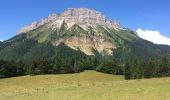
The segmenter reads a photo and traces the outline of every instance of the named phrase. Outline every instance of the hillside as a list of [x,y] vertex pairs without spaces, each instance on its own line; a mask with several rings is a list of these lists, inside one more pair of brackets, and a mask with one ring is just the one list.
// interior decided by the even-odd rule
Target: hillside
[[59,14],[51,14],[47,17],[21,28],[17,35],[7,40],[0,43],[0,78],[10,77],[15,76],[26,75],[35,74],[33,75],[46,74],[71,73],[84,71],[85,70],[96,70],[100,72],[112,74],[117,75],[124,75],[126,72],[127,79],[146,78],[157,77],[170,76],[170,47],[165,45],[158,45],[140,38],[132,30],[125,28],[117,21],[108,19],[101,13],[95,10],[86,8],[70,8]]
[[[80,51],[84,53],[89,56],[96,56],[96,52],[103,56],[114,56],[114,51],[122,48],[125,50],[121,52],[126,52],[123,59],[127,58],[130,54],[130,56],[139,58],[146,59],[150,57],[154,57],[158,58],[162,56],[169,56],[170,52],[170,46],[165,46],[157,45],[150,42],[144,40],[138,37],[137,34],[129,29],[123,27],[118,21],[107,19],[102,13],[92,9],[84,8],[70,8],[59,14],[50,14],[48,17],[32,23],[26,26],[21,28],[17,35],[8,40],[7,40],[0,44],[0,59],[11,60],[16,60],[31,59],[26,57],[31,54],[37,50],[41,46],[35,47],[38,45],[44,45],[47,43],[52,46],[47,46],[47,48],[52,49],[60,45],[60,44],[64,44],[70,48],[76,51]],[[42,53],[46,52],[42,57],[52,58],[51,54],[47,53],[49,51],[45,51],[38,50]],[[38,53],[33,56],[41,58],[41,57]],[[56,50],[51,50],[54,52]],[[27,61],[30,62],[32,61]]]
[[125,81],[122,76],[117,76],[106,74],[101,73],[93,71],[84,71],[86,72],[71,74],[49,75],[31,76],[27,76],[11,78],[3,79],[0,80],[0,100],[57,100],[91,100],[107,100],[111,99],[118,100],[136,100],[137,97],[138,99],[139,100],[158,100],[162,99],[165,100],[169,100],[169,96],[170,86],[169,87],[170,79],[168,78],[161,78],[151,79],[135,80]]

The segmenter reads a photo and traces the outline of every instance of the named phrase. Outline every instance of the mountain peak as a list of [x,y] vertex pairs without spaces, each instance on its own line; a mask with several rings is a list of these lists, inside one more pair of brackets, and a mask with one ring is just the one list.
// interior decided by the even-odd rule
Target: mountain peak
[[52,30],[56,30],[56,29],[60,28],[60,27],[64,20],[67,23],[68,27],[69,28],[75,24],[79,25],[80,26],[85,29],[86,29],[90,26],[100,25],[106,27],[113,29],[119,30],[117,29],[123,29],[123,28],[120,24],[120,23],[116,21],[112,21],[106,18],[103,14],[98,11],[92,9],[86,8],[68,8],[68,9],[64,11],[64,12],[60,14],[56,14],[54,13],[49,15],[48,17],[36,22],[34,22],[26,26],[21,28],[17,33],[17,34],[26,33],[41,26],[47,23]]
[[96,12],[101,13],[96,10],[89,8],[68,8],[63,12],[72,11],[85,11],[92,12]]
[[86,15],[90,16],[97,15],[105,19],[105,17],[106,16],[102,15],[102,13],[93,9],[87,8],[69,8],[63,12],[62,15],[64,16],[65,15],[69,15],[77,17],[78,16],[83,15],[86,16],[84,15],[88,16]]

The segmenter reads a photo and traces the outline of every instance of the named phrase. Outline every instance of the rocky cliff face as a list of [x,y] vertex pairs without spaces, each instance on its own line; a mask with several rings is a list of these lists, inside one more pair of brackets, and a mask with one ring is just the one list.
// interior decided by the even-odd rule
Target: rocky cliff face
[[[106,18],[106,17],[99,12],[94,10],[82,8],[78,9],[72,8],[70,8],[68,9],[58,17],[57,22],[60,21],[64,20],[68,25],[69,26],[71,27],[72,25],[77,24],[79,25],[85,29],[87,29],[88,26],[100,25],[110,28],[118,29],[122,28],[120,24],[119,23],[115,21],[111,21],[107,19]],[[55,23],[58,24],[60,23]]]
[[110,55],[112,54],[112,49],[117,47],[117,45],[113,42],[114,40],[112,35],[115,34],[111,31],[113,30],[118,31],[124,29],[117,21],[113,21],[109,20],[103,15],[99,12],[91,9],[83,8],[70,8],[60,14],[52,14],[48,16],[48,17],[37,22],[34,22],[31,24],[22,28],[21,29],[17,34],[29,34],[29,37],[35,38],[41,42],[48,41],[52,42],[56,46],[60,44],[60,43],[64,43],[70,47],[74,49],[79,49],[85,53],[89,55],[93,55],[92,49],[94,49],[101,53],[104,53]]
[[21,28],[17,33],[17,35],[24,33],[26,33],[39,27],[45,24],[50,23],[54,21],[58,18],[59,15],[55,14],[50,14],[48,17],[36,22],[34,22],[28,25]]
[[86,29],[90,26],[100,25],[103,26],[110,28],[116,29],[116,30],[120,29],[124,29],[123,28],[118,21],[113,21],[106,19],[106,17],[99,12],[91,9],[83,8],[70,8],[60,14],[52,14],[50,15],[46,18],[36,22],[34,22],[26,26],[21,28],[17,33],[18,34],[20,34],[25,33],[37,28],[42,25],[47,24],[54,30],[59,29],[64,20],[67,23],[68,27],[69,28],[75,24],[79,25],[83,28]]

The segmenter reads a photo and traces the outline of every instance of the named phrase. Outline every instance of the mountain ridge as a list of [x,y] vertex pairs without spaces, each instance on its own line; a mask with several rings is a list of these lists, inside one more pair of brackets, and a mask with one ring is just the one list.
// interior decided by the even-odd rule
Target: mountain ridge
[[68,9],[63,12],[64,13],[56,14],[52,14],[50,15],[46,18],[39,21],[33,23],[25,27],[21,28],[21,30],[16,34],[18,35],[23,34],[27,34],[28,39],[29,38],[34,38],[40,42],[50,41],[52,44],[56,46],[60,44],[62,42],[64,43],[73,49],[77,50],[79,49],[81,50],[88,55],[93,55],[92,49],[94,48],[95,49],[99,52],[103,54],[105,53],[109,55],[112,55],[112,49],[116,48],[119,46],[118,45],[113,38],[115,33],[118,33],[119,30],[129,31],[123,27],[120,23],[116,21],[112,21],[108,19],[101,13],[95,10],[86,8],[68,8]]
[[39,21],[34,22],[28,25],[21,28],[17,33],[17,35],[20,34],[25,33],[32,30],[37,28],[45,24],[50,23],[49,27],[52,27],[54,31],[57,27],[58,29],[60,26],[63,22],[64,21],[68,24],[69,28],[73,25],[76,24],[77,24],[86,29],[89,26],[97,24],[104,26],[106,26],[110,28],[119,29],[123,29],[119,22],[115,21],[108,20],[103,14],[98,11],[92,9],[86,8],[68,8],[68,9],[63,12],[64,13],[56,14],[54,13],[49,15],[47,18],[44,18]]
[[[94,51],[102,55],[103,56],[114,56],[114,51],[117,51],[121,53],[127,53],[124,55],[132,54],[132,55],[137,57],[138,56],[143,58],[147,56],[148,55],[152,56],[169,55],[169,54],[168,50],[164,50],[164,49],[169,47],[167,47],[155,45],[152,43],[144,40],[139,37],[136,33],[129,29],[125,28],[124,28],[118,23],[112,26],[115,28],[110,27],[108,23],[106,22],[110,21],[103,15],[100,12],[93,10],[85,8],[70,8],[60,14],[52,14],[48,16],[50,17],[40,20],[42,21],[37,22],[33,22],[33,26],[28,26],[32,28],[26,31],[25,29],[25,33],[18,34],[14,37],[2,43],[0,55],[5,55],[5,53],[8,53],[12,52],[13,54],[13,51],[11,51],[6,52],[6,48],[15,48],[16,43],[22,44],[26,43],[23,41],[32,40],[30,41],[35,40],[39,44],[46,42],[46,43],[50,43],[54,46],[58,47],[61,43],[64,44],[70,48],[76,50],[76,51],[80,50],[81,51],[87,55],[91,55],[95,56],[95,55]],[[88,27],[84,28],[82,25],[82,18],[83,19],[85,19],[85,24],[83,24],[84,25]],[[142,55],[145,51],[147,55]],[[81,19],[81,20],[76,22],[77,19]],[[68,25],[73,22],[73,25]],[[37,27],[32,27],[35,25]],[[15,51],[17,49],[12,49]],[[117,24],[118,24],[118,28],[117,29]],[[162,52],[162,51],[166,51],[167,52]],[[97,15],[97,17],[95,16],[93,15]],[[87,14],[89,15],[84,15]]]
[[170,38],[164,37],[166,36],[161,35],[159,31],[147,30],[143,30],[139,28],[136,32],[139,37],[146,40],[150,41],[156,44],[169,45],[170,47]]

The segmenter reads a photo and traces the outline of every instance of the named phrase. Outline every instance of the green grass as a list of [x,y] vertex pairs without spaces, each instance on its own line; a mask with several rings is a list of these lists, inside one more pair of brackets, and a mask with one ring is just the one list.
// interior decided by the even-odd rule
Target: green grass
[[1,79],[0,82],[0,100],[169,100],[170,94],[170,78],[145,79],[141,80],[133,80],[127,81],[123,79],[123,76],[117,76],[105,74],[93,71],[85,71],[85,72],[73,74],[48,75],[30,76],[17,77],[13,78]]

